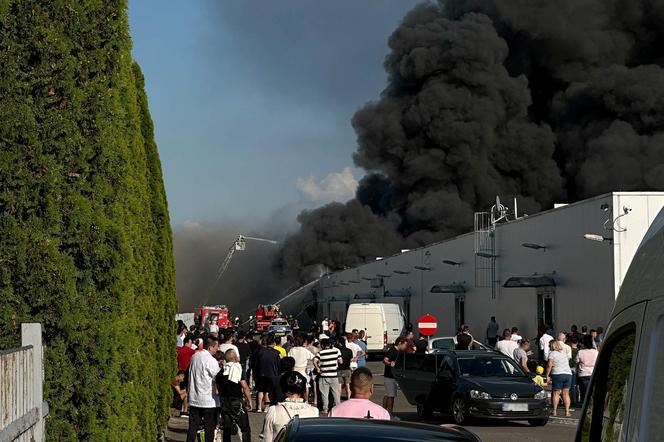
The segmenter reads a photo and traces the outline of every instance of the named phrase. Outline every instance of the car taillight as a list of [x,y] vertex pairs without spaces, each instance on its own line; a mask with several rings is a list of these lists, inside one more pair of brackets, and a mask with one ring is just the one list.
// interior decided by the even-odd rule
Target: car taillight
[[384,344],[387,345],[388,343],[388,335],[387,331],[384,331],[384,336],[383,334],[384,340]]

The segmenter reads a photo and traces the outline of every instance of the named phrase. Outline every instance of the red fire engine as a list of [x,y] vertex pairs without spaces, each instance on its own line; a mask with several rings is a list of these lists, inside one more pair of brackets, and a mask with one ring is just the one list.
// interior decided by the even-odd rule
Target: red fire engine
[[259,332],[265,331],[270,325],[273,319],[279,317],[279,307],[276,305],[259,305],[256,311],[256,331]]
[[194,309],[195,319],[195,323],[204,327],[208,322],[209,318],[212,318],[213,323],[215,321],[220,329],[232,328],[233,324],[229,317],[229,309],[224,305],[216,305],[214,306],[204,306]]

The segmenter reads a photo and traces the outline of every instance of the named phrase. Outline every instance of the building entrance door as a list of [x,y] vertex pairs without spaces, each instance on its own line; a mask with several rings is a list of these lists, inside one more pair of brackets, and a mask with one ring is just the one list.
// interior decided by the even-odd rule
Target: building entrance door
[[455,330],[459,330],[460,326],[465,323],[465,295],[455,295]]
[[537,287],[537,313],[538,325],[543,323],[549,325],[555,331],[556,314],[555,287]]

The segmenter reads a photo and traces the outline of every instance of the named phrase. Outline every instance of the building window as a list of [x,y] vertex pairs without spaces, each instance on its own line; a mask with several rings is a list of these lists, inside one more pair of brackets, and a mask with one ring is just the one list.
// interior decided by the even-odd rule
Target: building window
[[[623,427],[628,389],[636,336],[633,324],[616,338],[607,343],[603,349],[601,365],[596,367],[597,371],[593,380],[587,409],[583,417],[582,434],[581,440],[586,441],[596,440],[609,441],[623,440]],[[608,359],[608,363],[604,362]]]

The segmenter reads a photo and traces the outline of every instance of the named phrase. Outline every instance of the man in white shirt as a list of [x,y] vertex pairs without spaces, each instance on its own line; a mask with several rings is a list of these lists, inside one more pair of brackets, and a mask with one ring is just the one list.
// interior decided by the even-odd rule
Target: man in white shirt
[[512,358],[514,357],[514,351],[520,346],[516,342],[511,340],[511,331],[508,329],[504,329],[502,336],[502,340],[498,341],[494,349],[509,357]]
[[211,319],[209,324],[208,329],[209,333],[212,334],[214,333],[214,336],[217,336],[219,332],[219,327],[216,321],[215,321]]
[[329,337],[329,322],[328,317],[324,317],[323,321],[321,322],[322,332],[322,333],[328,335]]
[[511,332],[511,340],[518,343],[523,339],[522,336],[519,335],[518,332],[519,331],[517,327],[512,327]]
[[345,347],[351,350],[353,354],[353,357],[351,361],[351,370],[357,369],[358,365],[358,359],[365,355],[361,347],[353,341],[353,337],[352,333],[346,333],[346,342]]
[[545,332],[544,333],[540,338],[539,341],[539,347],[540,349],[543,353],[544,357],[544,361],[548,361],[549,353],[550,349],[549,344],[551,340],[553,340],[552,336]]
[[[237,347],[237,346],[232,343],[233,339],[232,333],[228,333],[228,336],[224,335],[222,339],[223,339],[223,343],[220,345],[219,350],[225,355],[227,350],[231,349],[235,351],[235,353],[238,357],[239,358],[240,353]],[[246,361],[239,361],[243,363]]]
[[192,356],[189,368],[188,394],[189,402],[189,425],[187,437],[187,442],[198,442],[197,432],[203,419],[204,423],[205,435],[205,442],[213,442],[215,430],[217,423],[218,407],[220,407],[220,400],[216,392],[215,383],[215,378],[220,369],[219,363],[212,355],[219,350],[219,343],[217,337],[209,336],[204,343],[204,349],[196,353]]

